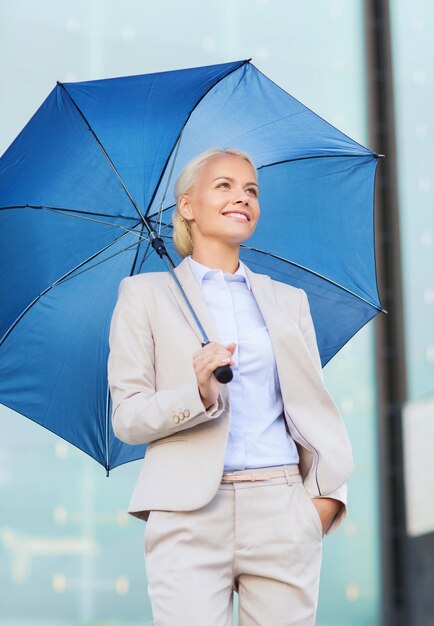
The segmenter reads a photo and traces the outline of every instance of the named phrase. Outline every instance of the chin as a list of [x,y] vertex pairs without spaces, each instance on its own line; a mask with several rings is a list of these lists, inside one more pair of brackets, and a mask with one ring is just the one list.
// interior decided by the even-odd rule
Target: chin
[[238,245],[243,243],[249,239],[252,235],[255,229],[248,229],[248,233],[245,228],[243,233],[241,228],[232,228],[223,230],[216,231],[209,233],[208,237],[218,240],[227,245]]
[[244,240],[252,235],[255,229],[256,228],[249,223],[248,226],[240,222],[234,227],[236,228],[231,228],[226,230],[226,236],[229,236],[233,235],[233,237],[239,240]]

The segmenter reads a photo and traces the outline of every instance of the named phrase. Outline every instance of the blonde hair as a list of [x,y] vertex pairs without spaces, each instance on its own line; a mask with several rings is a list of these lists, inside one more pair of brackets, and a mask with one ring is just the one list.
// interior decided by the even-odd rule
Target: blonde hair
[[193,244],[189,222],[182,217],[178,209],[178,203],[180,196],[188,192],[192,187],[199,176],[201,169],[207,161],[216,156],[227,154],[244,158],[252,167],[256,174],[256,166],[251,158],[247,153],[234,149],[212,148],[205,151],[189,161],[184,167],[180,173],[175,183],[175,187],[176,207],[172,215],[173,233],[173,242],[176,250],[180,256],[185,257],[191,254],[193,250]]

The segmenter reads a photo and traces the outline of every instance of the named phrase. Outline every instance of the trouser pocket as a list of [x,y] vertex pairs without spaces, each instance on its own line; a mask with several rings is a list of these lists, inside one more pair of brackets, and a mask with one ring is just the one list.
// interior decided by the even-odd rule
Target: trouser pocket
[[323,540],[324,535],[323,528],[320,516],[318,511],[313,502],[311,497],[307,491],[303,483],[299,483],[301,489],[304,495],[304,499],[306,503],[311,518],[316,527],[318,533]]

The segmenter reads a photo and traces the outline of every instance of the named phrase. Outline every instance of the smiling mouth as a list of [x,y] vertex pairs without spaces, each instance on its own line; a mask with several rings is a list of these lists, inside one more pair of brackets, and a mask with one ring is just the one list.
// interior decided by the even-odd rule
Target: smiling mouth
[[222,215],[225,217],[232,220],[242,222],[249,222],[249,218],[244,214],[243,214],[236,212],[229,212],[225,214]]

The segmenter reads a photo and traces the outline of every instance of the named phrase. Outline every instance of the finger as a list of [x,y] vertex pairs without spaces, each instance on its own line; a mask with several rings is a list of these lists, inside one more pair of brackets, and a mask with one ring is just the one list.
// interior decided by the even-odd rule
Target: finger
[[199,380],[204,382],[210,378],[215,369],[219,366],[226,365],[230,364],[231,359],[226,357],[222,359],[220,354],[213,358],[203,361],[197,363],[196,375]]
[[231,364],[231,359],[222,358],[218,356],[210,360],[200,360],[193,363],[193,367],[197,377],[201,376],[209,377],[211,374],[217,367],[226,365]]
[[211,353],[219,350],[228,351],[230,345],[232,348],[230,349],[235,349],[237,345],[234,341],[226,345],[216,342],[211,342],[202,347],[202,352],[207,352]]
[[216,355],[216,356],[208,361],[205,365],[206,372],[207,371],[212,373],[216,367],[229,364],[231,358],[226,356],[218,355]]
[[221,358],[219,359],[230,358],[232,356],[230,352],[224,348],[217,349],[212,350],[214,351],[209,351],[205,352],[205,350],[196,352],[193,355],[193,360],[199,362],[206,362],[212,359]]

